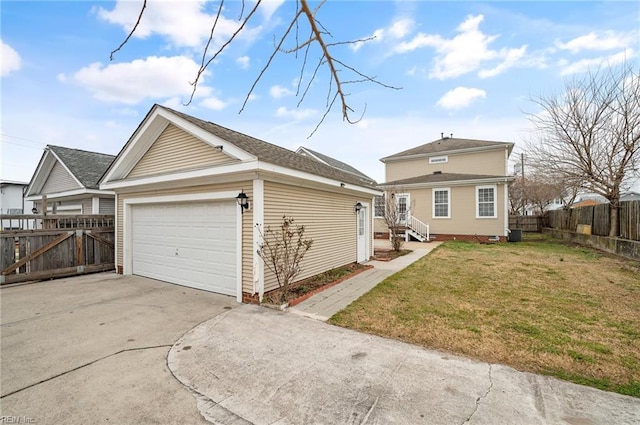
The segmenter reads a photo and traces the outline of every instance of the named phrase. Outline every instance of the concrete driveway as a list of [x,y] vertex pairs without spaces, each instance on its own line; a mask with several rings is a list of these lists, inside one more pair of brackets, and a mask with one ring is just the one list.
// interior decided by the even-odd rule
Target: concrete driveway
[[193,394],[174,378],[167,366],[166,359],[170,347],[186,332],[198,324],[239,305],[233,298],[134,276],[119,276],[112,272],[4,288],[0,291],[1,345],[0,419],[4,423],[69,424],[105,423],[126,424],[207,423],[198,412]]
[[640,399],[607,392],[513,369],[502,365],[490,364],[329,325],[309,318],[250,305],[244,305],[197,326],[176,343],[169,354],[169,366],[176,376],[197,394],[199,408],[208,419],[217,424],[252,425],[344,425],[481,424],[488,425],[541,424],[594,425],[598,424],[637,425],[640,421]]

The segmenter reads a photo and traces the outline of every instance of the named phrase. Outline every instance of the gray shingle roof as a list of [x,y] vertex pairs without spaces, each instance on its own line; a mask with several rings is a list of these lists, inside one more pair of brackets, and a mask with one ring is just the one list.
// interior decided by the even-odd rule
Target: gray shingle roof
[[381,161],[384,162],[389,159],[396,159],[408,156],[434,154],[442,152],[476,148],[499,147],[503,147],[508,146],[510,150],[512,149],[514,144],[509,142],[503,142],[480,140],[445,137],[426,144],[407,150],[382,158]]
[[83,186],[89,189],[99,189],[99,181],[103,174],[109,167],[116,157],[112,155],[57,146],[49,145],[46,147],[58,156],[58,157],[75,177],[78,179]]
[[[336,159],[323,154],[305,147],[299,148],[310,153],[322,161],[331,166],[353,174],[355,174],[364,179],[366,179],[375,184],[375,180],[371,179],[371,178],[350,165]],[[296,152],[299,154],[301,152]]]
[[157,107],[163,108],[214,135],[232,144],[242,150],[258,158],[258,160],[331,179],[364,187],[375,188],[374,184],[369,180],[324,164],[316,160],[297,154],[293,151],[284,148],[210,122],[199,119],[164,106],[157,105]]
[[393,181],[389,182],[381,183],[380,186],[397,186],[427,183],[439,183],[460,181],[473,180],[479,180],[500,178],[504,179],[506,177],[504,176],[470,174],[445,173],[434,173],[430,174]]

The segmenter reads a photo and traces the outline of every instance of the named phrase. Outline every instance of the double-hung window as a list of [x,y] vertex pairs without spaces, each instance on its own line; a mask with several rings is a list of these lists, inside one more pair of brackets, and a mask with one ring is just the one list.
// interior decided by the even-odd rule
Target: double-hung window
[[432,199],[433,203],[432,208],[432,214],[433,218],[450,218],[451,207],[450,192],[450,188],[433,188],[432,191]]
[[497,194],[496,186],[476,186],[476,218],[497,218],[497,203],[496,205]]
[[377,196],[375,197],[374,210],[374,216],[377,217],[384,217],[385,215],[385,195],[380,195],[382,196]]

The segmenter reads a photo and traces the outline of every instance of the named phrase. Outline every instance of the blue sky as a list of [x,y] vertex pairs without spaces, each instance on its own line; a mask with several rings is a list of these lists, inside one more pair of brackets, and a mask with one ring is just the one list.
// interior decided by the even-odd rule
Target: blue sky
[[[293,1],[267,1],[237,41],[209,68],[190,106],[185,106],[218,2],[197,1],[150,1],[139,30],[111,62],[108,54],[121,43],[137,17],[140,1],[1,1],[2,67],[1,179],[29,181],[46,144],[117,154],[153,104],[159,103],[291,149],[303,145],[349,163],[379,181],[384,181],[384,168],[379,158],[440,138],[441,132],[459,137],[515,142],[521,146],[531,129],[524,112],[537,113],[530,97],[561,91],[566,78],[580,77],[590,67],[637,58],[640,47],[640,4],[634,1],[536,1],[435,2],[431,1],[328,1],[319,11],[318,19],[330,33],[332,42],[373,37],[365,43],[337,46],[332,53],[343,62],[400,90],[393,90],[366,83],[345,86],[356,118],[367,108],[362,120],[354,126],[343,122],[337,106],[312,137],[307,139],[324,113],[329,74],[321,69],[300,107],[295,93],[302,63],[301,56],[279,54],[256,87],[242,115],[238,113],[248,91],[272,51],[275,37],[280,35],[296,9]],[[220,26],[220,38],[229,34],[237,27],[241,1],[227,1]],[[353,74],[342,72],[343,80],[354,79]],[[312,67],[308,67],[302,79],[308,81]],[[295,40],[290,38],[284,48],[291,48]],[[311,58],[315,61],[319,52],[312,50]],[[301,38],[307,29],[301,26]]]

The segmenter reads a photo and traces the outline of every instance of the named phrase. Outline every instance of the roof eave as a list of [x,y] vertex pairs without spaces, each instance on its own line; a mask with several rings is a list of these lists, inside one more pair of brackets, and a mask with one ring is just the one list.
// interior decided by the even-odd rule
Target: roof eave
[[389,161],[398,161],[409,160],[432,157],[433,156],[449,155],[463,153],[468,153],[492,150],[501,150],[508,148],[510,154],[514,147],[514,143],[508,143],[506,142],[499,145],[485,146],[475,147],[471,148],[453,149],[444,151],[397,156],[393,155],[379,159],[381,162],[385,163]]

